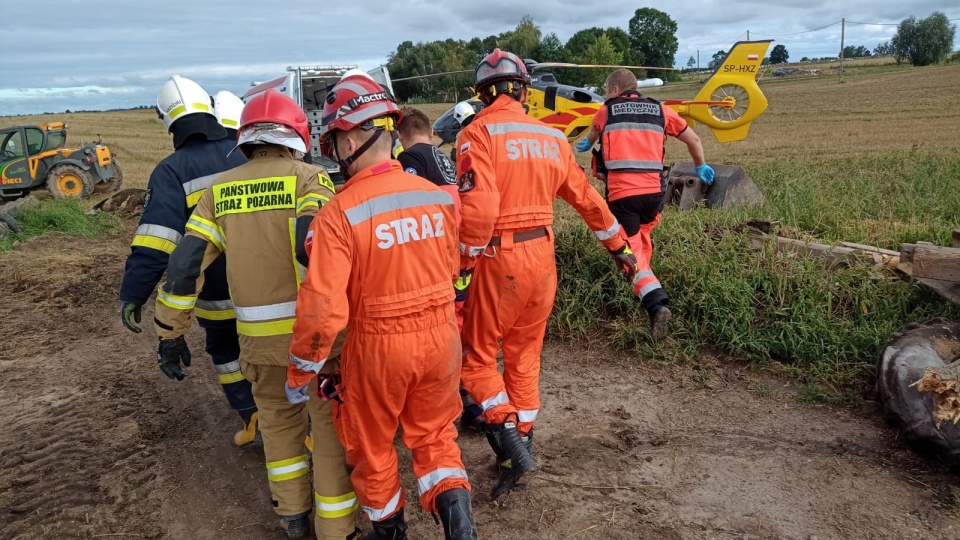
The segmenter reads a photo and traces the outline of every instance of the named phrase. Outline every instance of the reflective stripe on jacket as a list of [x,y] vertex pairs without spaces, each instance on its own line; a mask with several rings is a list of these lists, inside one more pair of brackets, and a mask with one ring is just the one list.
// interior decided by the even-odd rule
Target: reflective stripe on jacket
[[[137,229],[131,243],[131,252],[127,259],[120,292],[121,300],[143,305],[155,290],[168,265],[168,258],[182,238],[188,218],[205,190],[221,172],[243,164],[247,161],[239,151],[226,156],[236,143],[226,139],[214,141],[191,141],[161,161],[152,172],[148,184],[148,198]],[[226,306],[230,299],[226,278],[226,261],[222,259],[210,264],[205,273],[206,285],[199,298],[209,304],[196,310],[197,317],[202,327],[220,327],[234,324],[232,306]]]
[[[202,257],[178,249],[172,254],[168,277],[158,294],[157,321],[173,330],[157,326],[158,335],[175,337],[184,331],[189,322],[190,312],[189,300],[205,286],[201,279],[192,284],[189,279],[222,253],[228,254],[226,272],[237,322],[242,357],[251,363],[286,366],[298,291],[306,270],[297,260],[297,218],[311,218],[333,195],[332,182],[323,168],[296,160],[284,149],[266,147],[256,150],[247,164],[221,174],[205,192],[187,223],[185,237],[196,237],[205,241],[206,250]],[[184,264],[189,268],[172,275],[179,264]]]

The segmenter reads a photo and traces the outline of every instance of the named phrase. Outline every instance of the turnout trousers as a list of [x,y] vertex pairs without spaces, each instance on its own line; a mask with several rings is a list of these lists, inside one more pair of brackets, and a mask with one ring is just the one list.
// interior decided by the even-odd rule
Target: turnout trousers
[[662,192],[654,194],[629,196],[608,202],[609,209],[619,222],[626,241],[637,258],[639,265],[639,270],[632,284],[633,292],[649,314],[668,302],[668,298],[650,265],[653,252],[651,233],[660,222],[664,199]]
[[253,396],[250,382],[245,378],[241,372],[239,360],[240,352],[239,338],[235,323],[225,328],[217,327],[205,328],[206,336],[205,350],[211,357],[220,383],[231,408],[237,411],[246,423],[256,410],[256,406]]
[[424,511],[434,512],[436,495],[451,489],[470,488],[456,440],[458,433],[454,424],[462,409],[458,389],[461,367],[461,351],[453,307],[451,303],[402,318],[352,320],[341,356],[341,403],[334,402],[337,429],[346,450],[352,480],[361,506],[371,521],[382,521],[397,513],[405,504],[405,495],[402,489],[394,440],[398,426],[402,427],[403,442],[412,452],[414,473],[417,477],[419,499]]
[[[464,309],[463,338],[463,386],[473,401],[482,408],[488,425],[503,423],[508,416],[515,415],[520,435],[527,435],[536,420],[540,407],[539,384],[541,355],[548,318],[554,305],[557,283],[554,249],[554,233],[548,226],[547,235],[518,243],[513,242],[513,233],[504,233],[494,257],[482,257],[476,266]],[[503,356],[503,375],[498,371],[497,356],[502,344]]]
[[[280,365],[263,365],[246,363],[241,359],[243,374],[252,384],[253,394],[259,410],[259,421],[263,442],[271,497],[278,516],[297,516],[315,509],[315,528],[318,538],[325,540],[344,539],[355,531],[355,520],[358,504],[347,470],[344,450],[337,437],[329,402],[316,397],[316,379],[310,384],[310,401],[292,406],[286,399],[287,367]],[[310,467],[304,443],[308,428],[308,420],[312,427],[313,490],[307,477]],[[339,362],[332,360],[325,365],[321,373],[331,373]]]

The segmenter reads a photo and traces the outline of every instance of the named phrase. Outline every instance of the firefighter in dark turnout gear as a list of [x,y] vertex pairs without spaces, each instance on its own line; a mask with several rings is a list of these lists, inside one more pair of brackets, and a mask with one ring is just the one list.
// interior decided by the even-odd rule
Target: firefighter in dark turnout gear
[[666,177],[663,165],[666,137],[674,137],[685,144],[697,168],[698,175],[705,184],[712,184],[714,171],[706,162],[699,137],[675,111],[652,98],[642,96],[637,90],[637,77],[625,69],[617,69],[606,79],[607,100],[594,116],[591,129],[577,144],[577,151],[586,152],[599,139],[601,143],[600,151],[594,151],[593,173],[605,182],[608,208],[621,224],[627,241],[638,261],[638,269],[631,283],[634,293],[650,317],[652,338],[658,341],[666,336],[671,313],[667,306],[669,299],[650,266],[653,251],[651,233],[660,221],[666,187]]
[[[174,75],[162,87],[158,96],[158,114],[173,137],[175,151],[160,162],[150,176],[144,209],[126,263],[120,293],[122,322],[127,328],[136,333],[142,330],[133,323],[141,322],[141,307],[156,289],[167,266],[169,255],[180,241],[191,213],[205,190],[219,173],[245,163],[246,159],[238,151],[226,157],[235,144],[217,120],[210,96],[194,81]],[[206,333],[206,352],[212,357],[215,370],[231,408],[239,413],[245,427],[234,435],[234,445],[243,446],[258,442],[257,411],[249,383],[241,373],[238,361],[240,351],[235,316],[226,279],[226,257],[220,257],[205,273],[206,285],[196,305],[197,320]],[[186,375],[180,370],[164,371],[165,376],[182,380]]]

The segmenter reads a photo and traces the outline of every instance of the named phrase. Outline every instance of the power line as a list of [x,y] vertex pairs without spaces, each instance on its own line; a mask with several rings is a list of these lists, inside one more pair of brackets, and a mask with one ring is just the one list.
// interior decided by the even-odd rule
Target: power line
[[[849,24],[867,25],[884,26],[899,26],[900,23],[869,23],[865,22],[845,21]],[[952,19],[946,19],[949,21],[960,21],[960,18],[954,18]]]
[[841,21],[837,21],[820,27],[802,31],[798,32],[785,34],[771,35],[759,33],[754,33],[755,35],[767,37],[785,37],[803,34],[821,30],[836,25],[841,24]]

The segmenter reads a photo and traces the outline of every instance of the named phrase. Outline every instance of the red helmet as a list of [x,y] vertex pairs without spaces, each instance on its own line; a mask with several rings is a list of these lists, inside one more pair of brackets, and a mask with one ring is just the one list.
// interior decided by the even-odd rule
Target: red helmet
[[487,55],[480,63],[476,69],[476,89],[481,90],[492,84],[503,81],[516,81],[526,84],[530,84],[531,80],[523,61],[515,54],[496,48],[493,52]]
[[[391,93],[378,83],[366,76],[352,75],[343,78],[335,84],[326,97],[322,112],[322,120],[320,133],[321,145],[324,155],[328,154],[329,135],[335,130],[347,131],[359,127],[364,129],[383,128],[392,131],[402,118],[402,113]],[[383,117],[393,117],[392,122]]]
[[247,102],[241,113],[237,147],[247,143],[264,143],[281,145],[306,154],[310,149],[310,134],[308,121],[304,112],[295,101],[271,88]]

